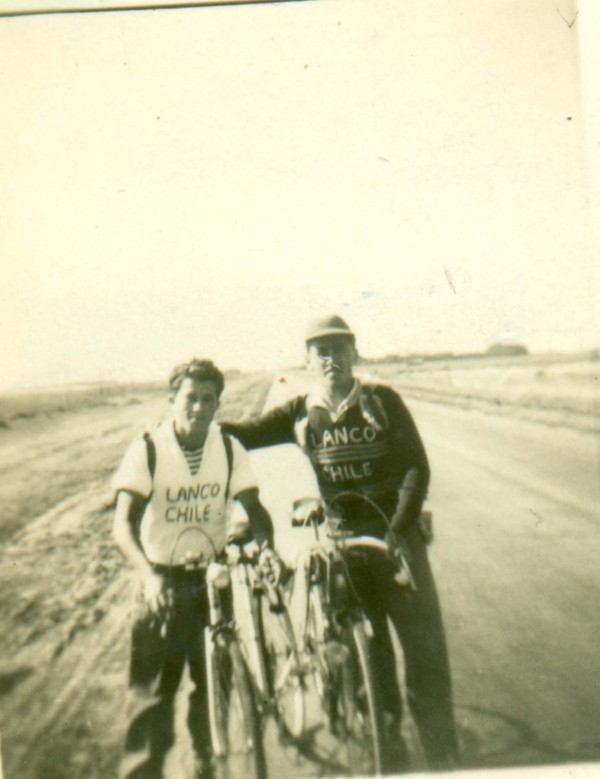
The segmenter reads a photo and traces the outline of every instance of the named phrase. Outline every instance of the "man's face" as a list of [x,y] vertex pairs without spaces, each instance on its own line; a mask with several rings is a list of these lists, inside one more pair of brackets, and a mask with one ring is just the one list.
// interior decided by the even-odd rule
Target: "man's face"
[[185,437],[191,437],[202,442],[206,436],[210,424],[215,414],[219,404],[216,386],[212,381],[200,381],[186,376],[173,398],[173,414],[176,432]]
[[329,389],[349,389],[353,379],[353,366],[357,357],[356,349],[351,339],[345,336],[327,336],[313,340],[309,343],[307,352],[308,364],[312,371]]

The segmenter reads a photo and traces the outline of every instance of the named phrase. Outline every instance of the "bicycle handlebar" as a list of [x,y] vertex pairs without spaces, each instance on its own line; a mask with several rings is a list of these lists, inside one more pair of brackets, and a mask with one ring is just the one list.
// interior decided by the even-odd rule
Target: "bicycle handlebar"
[[305,526],[309,524],[313,526],[332,520],[344,520],[343,511],[335,509],[335,505],[347,499],[358,500],[366,504],[379,515],[388,530],[391,530],[390,520],[380,506],[372,499],[363,493],[351,491],[343,491],[327,502],[320,498],[302,498],[293,502],[292,515],[292,526]]
[[376,550],[389,555],[393,554],[393,550],[384,540],[371,536],[354,536],[350,537],[329,537],[312,545],[310,548],[311,553],[321,550],[326,551],[333,548],[341,548],[342,551],[350,549],[365,548]]
[[309,551],[307,560],[315,556],[330,556],[332,552],[341,552],[344,559],[343,553],[353,549],[367,549],[376,550],[395,562],[398,567],[394,577],[395,582],[402,587],[407,587],[412,590],[416,590],[416,585],[408,562],[404,554],[399,549],[393,549],[384,540],[370,536],[354,536],[349,538],[328,538],[313,544]]

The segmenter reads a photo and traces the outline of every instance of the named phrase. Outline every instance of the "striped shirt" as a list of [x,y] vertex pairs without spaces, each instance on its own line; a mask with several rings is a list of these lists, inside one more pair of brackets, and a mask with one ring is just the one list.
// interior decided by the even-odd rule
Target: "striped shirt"
[[182,447],[182,450],[187,462],[190,472],[192,476],[196,475],[201,465],[203,454],[203,446],[196,449],[186,449]]

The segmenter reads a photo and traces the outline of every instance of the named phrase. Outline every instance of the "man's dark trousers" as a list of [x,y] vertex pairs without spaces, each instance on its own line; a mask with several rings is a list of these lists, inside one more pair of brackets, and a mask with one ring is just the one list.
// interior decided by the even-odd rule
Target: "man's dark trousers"
[[208,605],[204,571],[189,571],[175,568],[164,573],[172,605],[160,617],[150,612],[140,592],[137,598],[133,624],[128,697],[128,725],[126,733],[125,751],[120,772],[121,779],[162,779],[164,758],[174,742],[174,703],[187,659],[192,686],[189,702],[188,725],[196,754],[201,759],[206,759],[210,751],[210,743],[204,643],[204,628],[208,621]]

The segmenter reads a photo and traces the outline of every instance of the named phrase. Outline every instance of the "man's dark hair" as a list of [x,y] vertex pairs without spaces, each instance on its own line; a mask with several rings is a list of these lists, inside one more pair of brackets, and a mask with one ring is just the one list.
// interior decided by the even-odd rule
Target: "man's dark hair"
[[169,386],[173,394],[177,392],[186,377],[197,381],[206,382],[210,381],[215,385],[217,396],[220,397],[225,384],[223,373],[209,360],[200,360],[195,358],[188,362],[178,365],[172,371],[169,380]]

